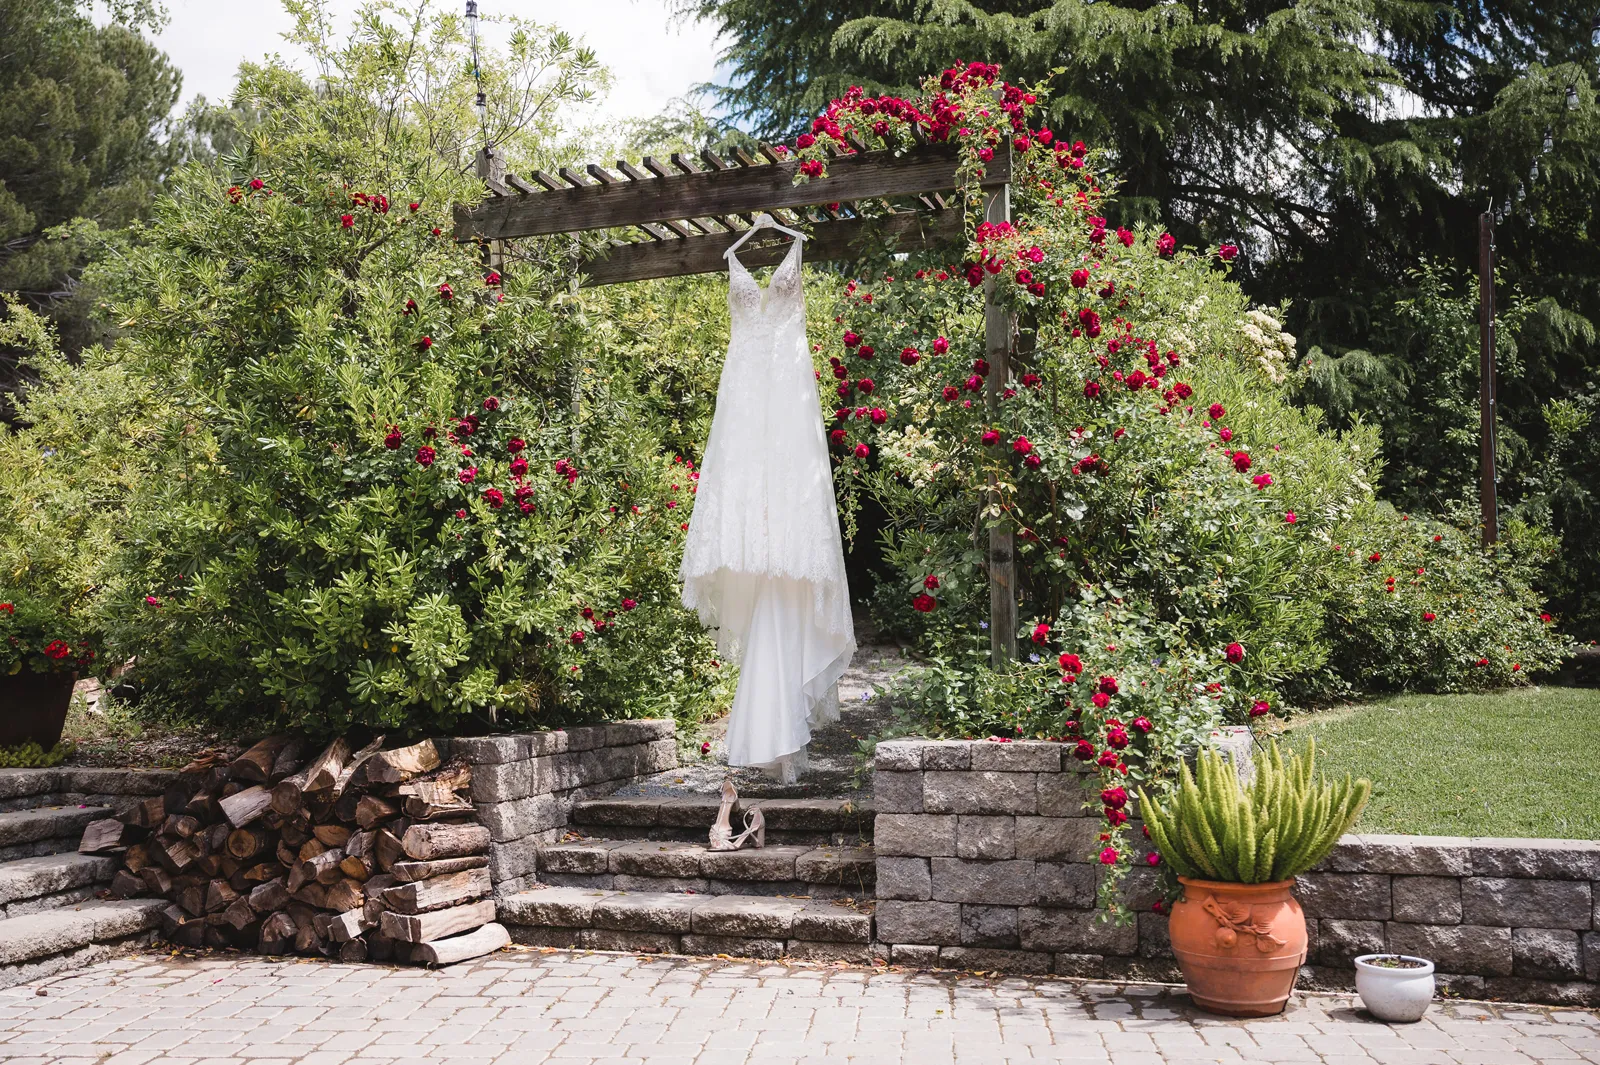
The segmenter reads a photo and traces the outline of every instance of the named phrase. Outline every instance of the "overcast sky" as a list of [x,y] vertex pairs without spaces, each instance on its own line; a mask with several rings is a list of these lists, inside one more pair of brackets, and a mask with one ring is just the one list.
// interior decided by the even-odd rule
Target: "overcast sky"
[[[555,24],[585,39],[614,76],[613,89],[599,110],[601,119],[655,115],[672,97],[683,95],[693,84],[714,80],[717,47],[713,31],[705,24],[675,22],[668,17],[666,0],[480,0],[481,12],[511,14]],[[281,38],[292,22],[275,0],[250,5],[216,0],[165,0],[171,21],[157,41],[184,74],[184,103],[198,93],[220,102],[232,91],[239,62],[277,53],[306,70],[304,55]],[[347,15],[358,7],[357,0],[332,0],[332,9]]]

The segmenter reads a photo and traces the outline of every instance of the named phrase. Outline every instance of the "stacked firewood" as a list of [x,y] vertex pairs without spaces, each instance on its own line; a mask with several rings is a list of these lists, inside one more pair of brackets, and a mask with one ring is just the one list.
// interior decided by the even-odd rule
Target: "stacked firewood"
[[163,914],[163,935],[177,946],[245,947],[269,954],[316,954],[352,961],[375,960],[443,964],[498,950],[510,940],[495,918],[488,865],[489,831],[475,822],[472,804],[463,798],[470,783],[470,766],[442,760],[432,741],[384,751],[382,736],[356,751],[341,737],[307,760],[308,746],[299,739],[274,735],[231,760],[207,754],[183,769],[179,786],[135,806],[124,816],[90,823],[79,851],[124,856],[110,891],[120,897],[157,896],[170,901]]

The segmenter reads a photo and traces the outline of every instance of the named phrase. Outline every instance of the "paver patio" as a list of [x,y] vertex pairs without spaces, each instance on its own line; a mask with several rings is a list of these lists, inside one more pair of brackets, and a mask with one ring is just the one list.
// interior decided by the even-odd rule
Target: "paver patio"
[[196,959],[147,955],[114,959],[80,971],[0,991],[0,1062],[192,1065],[366,1065],[419,1060],[472,1063],[711,1065],[738,1063],[856,1062],[937,1065],[947,1062],[1111,1062],[1122,1065],[1235,1062],[1318,1062],[1324,1065],[1461,1063],[1600,1062],[1600,1012],[1456,1002],[1436,1006],[1421,1024],[1389,1027],[1364,1018],[1348,995],[1297,995],[1280,1018],[1234,1022],[1198,1014],[1179,991],[1166,987],[691,959],[527,950],[438,971],[237,956]]

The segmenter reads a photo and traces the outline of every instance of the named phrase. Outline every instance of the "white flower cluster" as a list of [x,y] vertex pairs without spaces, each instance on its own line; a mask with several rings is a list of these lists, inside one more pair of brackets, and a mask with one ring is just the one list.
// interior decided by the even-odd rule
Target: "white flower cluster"
[[1256,357],[1258,365],[1266,376],[1275,383],[1281,383],[1287,378],[1287,368],[1295,358],[1296,340],[1294,336],[1283,331],[1281,323],[1267,312],[1258,309],[1247,312],[1241,324],[1241,330],[1258,350]]
[[914,423],[899,431],[884,432],[880,438],[880,453],[882,464],[892,471],[902,475],[916,488],[927,488],[945,464],[946,457],[940,444],[933,434],[925,432]]

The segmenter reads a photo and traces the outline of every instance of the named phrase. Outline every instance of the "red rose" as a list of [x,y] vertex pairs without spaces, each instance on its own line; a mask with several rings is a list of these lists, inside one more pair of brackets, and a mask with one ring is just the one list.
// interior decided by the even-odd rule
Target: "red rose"
[[1369,563],[1377,563],[1381,561],[1383,555],[1379,552],[1373,552],[1368,559]]
[[569,637],[571,642],[575,645],[580,645],[585,641],[586,637],[585,633],[581,631],[573,631]]
[[984,431],[981,435],[981,441],[984,446],[992,446],[999,442],[1000,438],[998,431],[990,429]]
[[835,429],[830,434],[830,438],[834,444],[841,444],[845,443],[847,436],[846,430],[842,429]]
[[403,444],[403,436],[398,428],[391,428],[384,440],[385,448],[392,450],[398,449]]
[[341,227],[346,229],[354,227],[354,216],[351,214],[343,214],[341,217]]
[[441,236],[443,231],[437,227],[436,227],[431,230],[431,234],[436,237]]
[[870,394],[875,388],[875,382],[870,378],[862,378],[857,383],[857,387],[863,394]]
[[940,586],[940,580],[938,576],[930,574],[925,577],[923,583],[925,588],[929,590],[937,590]]
[[1042,464],[1042,458],[1036,453],[1027,455],[1024,459],[1024,464],[1031,469],[1038,469]]
[[1119,691],[1119,686],[1115,677],[1109,676],[1101,676],[1098,680],[1097,688],[1108,695],[1116,695]]
[[454,295],[452,286],[447,282],[439,284],[438,289],[441,299],[448,301],[453,299]]
[[1157,240],[1156,244],[1158,252],[1162,257],[1169,257],[1174,253],[1176,245],[1176,239],[1169,233],[1163,233]]
[[0,603],[0,610],[10,615],[15,615],[15,606],[10,602]]
[[854,456],[859,459],[867,459],[870,455],[870,448],[868,444],[862,442],[856,444],[853,450]]
[[504,503],[504,498],[503,494],[499,489],[491,487],[484,491],[483,497],[488,504],[494,509],[500,509]]
[[458,478],[461,484],[469,484],[475,481],[478,472],[477,467],[466,467],[458,473]]
[[1252,718],[1263,716],[1270,711],[1270,704],[1264,700],[1256,700],[1249,712],[1249,716]]
[[800,165],[800,172],[808,177],[819,177],[823,172],[823,166],[821,162],[817,160],[807,160]]
[[948,351],[949,345],[949,341],[943,336],[939,336],[932,342],[932,349],[935,355],[943,355]]
[[1073,287],[1081,289],[1086,287],[1089,281],[1090,274],[1087,269],[1080,268],[1072,272],[1071,277],[1071,283]]
[[887,418],[887,412],[881,408],[872,408],[869,413],[870,420],[874,424],[882,424],[886,422]]
[[1225,657],[1228,662],[1235,664],[1241,663],[1245,657],[1245,649],[1237,642],[1231,642],[1225,649]]
[[983,378],[977,374],[972,374],[965,382],[965,388],[969,391],[975,392],[981,389],[983,385]]
[[621,602],[620,606],[623,611],[630,611],[637,606],[637,602],[630,598],[624,598]]
[[491,271],[484,279],[486,285],[491,287],[501,285],[502,281],[501,275],[496,271]]
[[1020,436],[1012,443],[1012,450],[1019,455],[1026,455],[1031,452],[1033,447],[1030,441],[1024,436]]
[[927,613],[931,612],[935,609],[937,604],[935,599],[925,593],[919,593],[912,601],[913,608],[918,612]]
[[525,441],[519,438],[514,438],[506,443],[507,452],[515,454],[523,450],[526,446]]
[[796,138],[796,149],[803,150],[809,148],[815,143],[815,139],[813,135],[809,133],[803,133]]
[[843,335],[843,343],[845,347],[852,348],[861,342],[861,337],[857,333],[847,330]]
[[248,184],[249,188],[254,191],[261,191],[264,187],[264,182],[258,178],[249,180]]
[[1113,788],[1102,790],[1100,797],[1103,805],[1115,809],[1120,809],[1127,805],[1128,797],[1125,788],[1118,786]]
[[482,408],[486,411],[495,411],[499,409],[500,405],[500,400],[494,396],[489,396],[482,401]]
[[1101,851],[1099,857],[1100,863],[1104,865],[1113,865],[1117,863],[1119,859],[1119,852],[1113,847],[1108,846]]
[[857,353],[860,358],[865,359],[871,359],[875,353],[875,348],[867,344],[861,344]]
[[1032,641],[1036,644],[1043,644],[1048,641],[1050,632],[1050,626],[1046,623],[1042,623],[1034,627],[1031,636]]
[[1017,271],[1015,275],[1015,280],[1018,285],[1026,286],[1033,283],[1033,276],[1030,270],[1023,268]]
[[416,453],[415,460],[419,465],[426,467],[430,466],[435,462],[436,454],[434,447],[423,445],[418,448]]
[[1274,481],[1270,474],[1263,473],[1257,475],[1252,478],[1252,482],[1258,490],[1264,490],[1272,485]]
[[1073,756],[1081,761],[1089,761],[1095,758],[1095,749],[1089,741],[1083,739],[1079,739],[1076,744],[1073,752]]
[[911,366],[916,364],[920,359],[920,354],[915,347],[908,347],[904,347],[900,355],[900,360],[904,365]]
[[1152,722],[1147,718],[1143,716],[1138,716],[1131,723],[1131,727],[1141,734],[1148,734],[1153,728]]
[[1070,653],[1063,653],[1059,658],[1059,665],[1064,671],[1076,674],[1081,674],[1083,670],[1081,659],[1076,654]]
[[512,475],[520,477],[526,474],[528,469],[528,463],[526,459],[519,456],[512,461],[509,465],[509,470]]
[[1219,248],[1218,255],[1224,261],[1232,261],[1238,253],[1238,248],[1232,244],[1222,244]]
[[1222,419],[1225,415],[1226,411],[1222,404],[1218,403],[1214,403],[1208,409],[1209,416],[1214,420]]
[[1234,452],[1232,458],[1232,463],[1237,472],[1242,473],[1246,472],[1250,469],[1252,462],[1251,458],[1247,452],[1241,450]]
[[1125,748],[1130,741],[1126,731],[1118,724],[1113,724],[1108,729],[1106,735],[1106,741],[1109,746],[1118,750]]
[[1436,614],[1432,612],[1425,612],[1421,615],[1424,622],[1432,622],[1436,620]]
[[960,398],[960,390],[954,386],[946,386],[942,392],[943,399],[947,401],[954,401]]
[[1102,387],[1098,381],[1090,380],[1085,383],[1083,392],[1086,398],[1092,399],[1101,395]]
[[409,210],[413,212],[419,210],[421,206],[419,202],[412,202],[408,204]]
[[422,336],[418,342],[418,345],[425,350],[429,349],[433,346],[434,340],[429,336]]
[[1092,695],[1092,701],[1095,706],[1100,709],[1105,709],[1109,706],[1110,700],[1110,696],[1103,692],[1097,691]]

